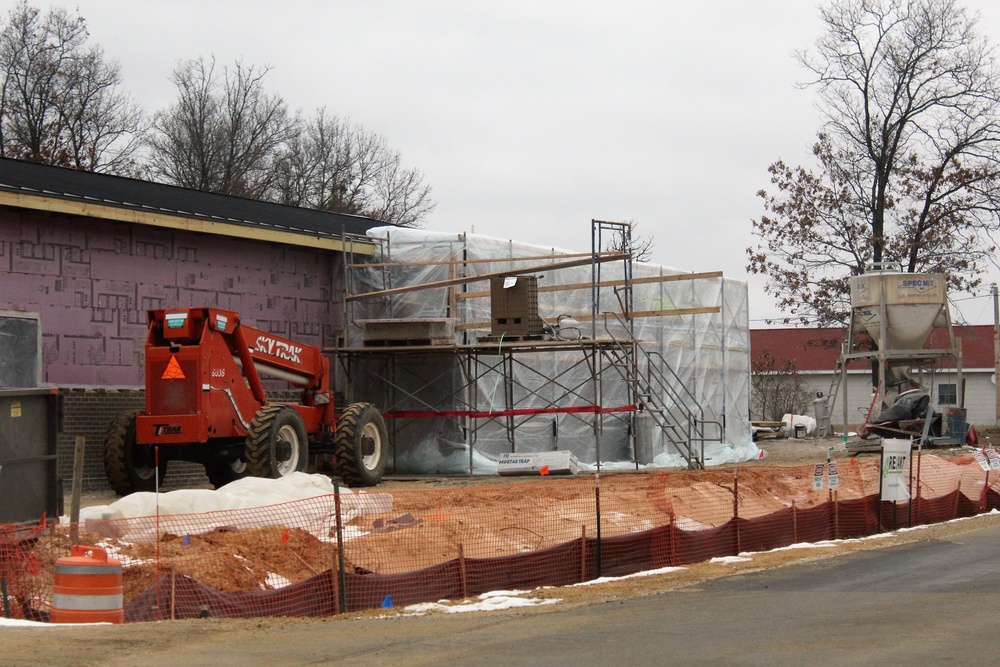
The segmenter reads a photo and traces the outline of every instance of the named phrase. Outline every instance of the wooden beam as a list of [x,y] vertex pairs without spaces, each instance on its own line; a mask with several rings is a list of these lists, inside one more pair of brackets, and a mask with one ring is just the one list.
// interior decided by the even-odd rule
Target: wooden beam
[[592,253],[567,253],[522,257],[471,259],[412,262],[394,262],[350,264],[347,268],[368,268],[401,267],[444,266],[462,264],[474,264],[489,263],[535,261],[550,259],[563,259],[581,257],[590,257]]
[[[637,311],[632,314],[632,319],[636,319],[650,317],[713,314],[721,312],[721,307],[698,307],[696,308],[684,308],[644,311]],[[491,329],[491,323],[463,323],[455,326],[457,331],[480,329]],[[580,322],[590,322],[593,318],[591,314],[577,316],[573,315],[569,316]],[[541,318],[546,322],[552,324],[557,323],[557,318]],[[620,317],[625,318],[621,313],[613,313]],[[598,318],[604,316],[599,313]]]
[[[722,272],[704,272],[702,273],[691,273],[635,278],[630,281],[631,284],[641,284],[660,283],[702,279],[711,279],[724,277]],[[591,289],[594,284],[590,282],[561,285],[553,285],[538,287],[538,293],[586,289]],[[479,292],[469,292],[458,295],[458,299],[490,297],[490,293],[485,291]],[[626,285],[624,280],[601,281],[600,287],[617,287]]]
[[0,205],[18,208],[144,225],[184,231],[233,237],[342,252],[348,247],[352,247],[355,254],[372,255],[378,245],[370,241],[348,238],[346,244],[341,238],[314,234],[307,232],[292,232],[192,215],[188,216],[178,213],[156,212],[96,203],[89,201],[79,201],[0,190]]
[[385,296],[427,289],[440,288],[491,279],[495,277],[507,277],[588,265],[593,262],[602,263],[611,261],[624,260],[631,256],[627,253],[599,253],[594,255],[588,254],[586,258],[542,265],[537,265],[511,270],[489,273],[421,284],[411,285],[372,292],[345,296],[346,300],[350,301],[381,296]]

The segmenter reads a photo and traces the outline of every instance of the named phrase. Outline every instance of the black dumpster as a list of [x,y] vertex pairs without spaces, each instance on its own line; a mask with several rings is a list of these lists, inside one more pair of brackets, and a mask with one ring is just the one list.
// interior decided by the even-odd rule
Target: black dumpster
[[45,513],[49,519],[58,519],[61,492],[57,478],[58,392],[54,389],[0,389],[0,523],[37,523]]

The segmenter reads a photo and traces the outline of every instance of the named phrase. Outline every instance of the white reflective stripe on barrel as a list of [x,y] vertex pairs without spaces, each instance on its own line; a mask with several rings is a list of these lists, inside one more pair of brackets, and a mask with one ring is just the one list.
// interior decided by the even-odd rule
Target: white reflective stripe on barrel
[[123,608],[123,595],[73,595],[54,593],[51,605],[53,609],[72,611],[116,610]]
[[55,569],[56,574],[77,575],[95,575],[118,574],[122,572],[122,566],[95,565],[91,566],[69,565],[62,565],[57,563]]

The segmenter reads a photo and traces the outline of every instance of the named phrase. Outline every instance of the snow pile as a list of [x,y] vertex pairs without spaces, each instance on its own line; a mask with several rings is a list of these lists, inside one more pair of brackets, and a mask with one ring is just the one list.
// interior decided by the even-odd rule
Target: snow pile
[[405,606],[405,611],[417,614],[432,612],[459,613],[481,611],[492,611],[522,607],[528,607],[554,604],[562,601],[558,599],[520,598],[529,591],[494,591],[482,594],[474,600],[462,600],[458,601],[442,600],[436,603],[422,603]]

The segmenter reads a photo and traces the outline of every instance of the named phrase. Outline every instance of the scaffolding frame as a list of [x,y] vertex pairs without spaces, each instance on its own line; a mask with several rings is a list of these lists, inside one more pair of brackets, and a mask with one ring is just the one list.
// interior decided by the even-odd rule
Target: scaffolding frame
[[[637,412],[648,410],[663,413],[655,421],[692,468],[704,468],[704,442],[724,441],[724,423],[712,421],[694,423],[703,412],[686,387],[670,393],[678,400],[692,400],[696,406],[677,411],[689,420],[685,428],[674,428],[673,434],[663,427],[669,411],[652,400],[649,383],[665,381],[673,371],[669,369],[648,373],[641,387],[640,356],[648,362],[661,354],[644,350],[634,334],[633,317],[657,317],[666,315],[718,312],[718,308],[656,310],[634,313],[632,295],[632,259],[630,250],[632,224],[592,220],[592,253],[500,258],[496,262],[532,263],[551,258],[565,261],[488,274],[468,275],[468,265],[482,260],[469,260],[463,233],[461,259],[429,262],[393,262],[388,238],[381,249],[382,289],[366,293],[357,293],[351,271],[360,268],[372,269],[373,264],[354,264],[353,254],[348,254],[345,263],[344,333],[354,324],[353,307],[360,299],[383,298],[390,318],[394,294],[436,287],[448,287],[448,316],[456,317],[459,300],[485,295],[468,292],[468,284],[495,275],[509,275],[591,264],[590,285],[553,286],[547,289],[591,289],[591,313],[578,319],[591,319],[590,340],[545,340],[469,343],[468,329],[483,327],[483,322],[457,326],[463,342],[452,345],[382,345],[374,347],[347,344],[334,349],[339,372],[335,374],[348,402],[374,398],[356,395],[355,387],[363,377],[384,389],[379,407],[389,426],[391,443],[395,444],[411,424],[405,420],[434,417],[446,418],[468,446],[468,473],[472,475],[479,433],[492,424],[502,424],[511,453],[518,453],[518,429],[537,416],[568,414],[593,430],[596,464],[600,472],[605,419],[620,423],[626,431],[626,445],[636,470],[640,465],[636,450]],[[450,266],[451,279],[423,285],[393,286],[390,267],[430,265]],[[548,374],[535,361],[541,353],[573,359],[557,373]],[[606,382],[625,383],[627,400],[619,405],[605,405]],[[665,282],[677,280],[722,277],[719,272],[649,277],[642,282]],[[601,266],[608,261],[622,261],[622,280],[602,281]],[[612,286],[620,312],[605,309],[600,302],[602,288]],[[479,394],[479,384],[495,376],[494,394],[485,406]],[[441,370],[437,375],[415,377],[427,362]],[[718,426],[718,437],[706,434],[705,425]],[[397,447],[393,446],[389,469],[395,471]],[[582,380],[566,380],[585,367]],[[427,398],[434,393],[445,396],[443,403]],[[553,420],[554,439],[558,442],[558,422]],[[684,437],[687,454],[674,438]],[[541,401],[542,405],[522,406],[528,400]],[[611,329],[620,329],[624,335],[616,337]],[[497,390],[503,403],[497,407]],[[402,407],[416,404],[420,409]]]

